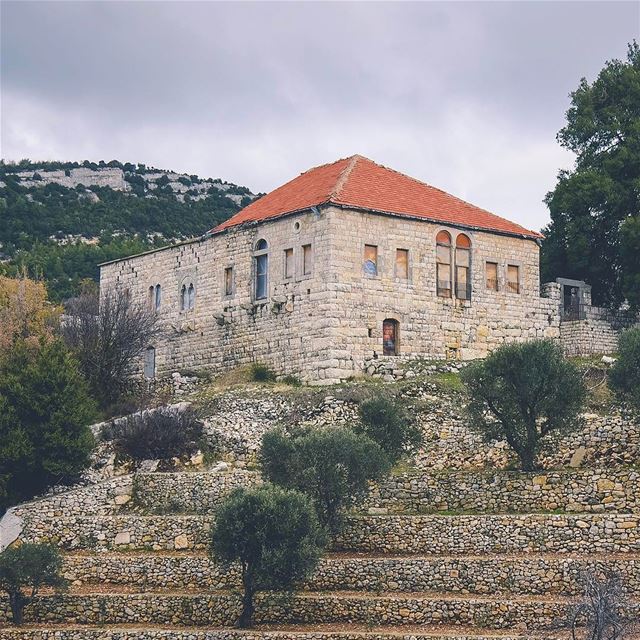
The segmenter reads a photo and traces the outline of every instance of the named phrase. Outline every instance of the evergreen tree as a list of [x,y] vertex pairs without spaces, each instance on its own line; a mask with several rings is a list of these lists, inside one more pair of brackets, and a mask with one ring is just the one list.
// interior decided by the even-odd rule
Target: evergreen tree
[[558,142],[577,155],[574,169],[560,172],[557,185],[546,197],[552,221],[544,231],[541,268],[544,281],[561,276],[579,278],[591,284],[594,303],[617,307],[625,297],[637,306],[640,302],[640,269],[638,231],[640,211],[640,47],[635,42],[629,46],[626,62],[617,60],[609,61],[592,84],[583,78],[577,90],[571,94],[571,106],[566,114],[567,124],[558,134]]

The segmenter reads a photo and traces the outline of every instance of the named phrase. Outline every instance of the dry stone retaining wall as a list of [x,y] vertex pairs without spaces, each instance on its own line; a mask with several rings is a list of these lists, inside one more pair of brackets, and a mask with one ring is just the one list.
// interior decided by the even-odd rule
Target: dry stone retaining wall
[[[444,597],[414,596],[407,594],[392,596],[318,593],[314,594],[266,594],[256,597],[256,624],[318,623],[350,623],[376,625],[447,623],[475,625],[497,629],[512,629],[520,625],[533,629],[543,628],[566,618],[570,604],[562,599],[494,599],[478,597]],[[86,624],[162,624],[212,626],[235,624],[240,611],[240,595],[226,593],[183,594],[152,593],[144,594],[98,594],[41,596],[25,610],[25,621],[36,619],[58,622]],[[0,621],[7,619],[6,600],[0,600]],[[637,611],[632,608],[631,613],[637,615]]]
[[621,467],[619,468],[539,472],[535,474],[518,472],[465,472],[419,473],[390,476],[373,487],[362,506],[380,512],[408,511],[421,512],[433,512],[441,510],[461,510],[509,513],[562,510],[569,512],[601,512],[605,511],[640,512],[640,470]]
[[[347,518],[345,529],[335,542],[334,549],[372,552],[442,554],[538,552],[623,552],[640,551],[640,516],[629,514],[588,514],[570,515],[541,514],[537,515],[486,515],[364,516]],[[54,522],[43,522],[22,534],[25,541],[50,541],[68,549],[89,548],[102,549],[177,550],[206,548],[213,518],[205,516],[88,516],[84,517],[56,518]]]
[[[630,558],[556,557],[544,555],[517,558],[500,556],[442,557],[405,557],[347,556],[337,555],[323,558],[312,576],[301,587],[314,591],[427,592],[452,592],[478,594],[544,594],[579,595],[583,592],[581,574],[588,570],[599,572],[611,568],[620,576],[623,587],[629,594],[640,595],[640,559]],[[158,588],[212,590],[239,589],[240,575],[238,567],[222,567],[203,554],[125,554],[103,553],[95,555],[65,555],[63,573],[71,582],[86,584],[117,584],[149,589]]]

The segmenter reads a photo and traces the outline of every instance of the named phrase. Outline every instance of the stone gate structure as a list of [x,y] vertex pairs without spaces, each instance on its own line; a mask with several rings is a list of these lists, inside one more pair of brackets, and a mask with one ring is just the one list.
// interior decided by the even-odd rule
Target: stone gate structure
[[[254,202],[204,236],[172,246],[101,265],[101,290],[117,289],[152,307],[158,314],[162,333],[147,349],[141,367],[149,378],[180,370],[220,370],[254,362],[264,363],[279,374],[293,374],[310,383],[336,382],[364,372],[371,358],[409,357],[469,359],[483,356],[502,342],[542,338],[563,339],[570,354],[614,351],[616,332],[602,310],[593,310],[586,285],[565,280],[539,287],[539,242],[542,236],[419,181],[357,155],[309,170]],[[578,316],[569,314],[578,296]]]

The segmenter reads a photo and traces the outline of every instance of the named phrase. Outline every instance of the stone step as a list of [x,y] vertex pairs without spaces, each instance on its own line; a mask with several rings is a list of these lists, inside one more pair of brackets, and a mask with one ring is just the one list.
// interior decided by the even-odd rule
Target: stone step
[[[519,597],[451,596],[423,593],[397,593],[367,594],[355,592],[316,592],[291,594],[265,593],[257,595],[255,620],[259,624],[323,624],[410,625],[433,624],[466,625],[482,629],[525,630],[546,630],[568,617],[573,601],[560,597]],[[166,624],[192,626],[232,626],[237,619],[240,609],[240,595],[229,592],[150,591],[143,593],[106,589],[91,591],[75,589],[66,594],[37,596],[25,610],[26,623],[83,624],[111,625],[116,624]],[[9,621],[7,598],[0,600],[0,625]],[[629,607],[628,614],[638,619],[640,605],[635,601]]]
[[[506,515],[487,515],[361,516],[347,518],[343,531],[333,544],[334,550],[341,551],[451,555],[474,555],[492,553],[558,552],[563,553],[599,553],[640,552],[640,515],[624,514],[590,514],[572,515],[558,514]],[[177,550],[203,549],[207,547],[213,518],[209,516],[141,516],[93,516],[61,518],[31,526],[20,536],[23,541],[51,542],[66,549]]]
[[[303,585],[304,589],[314,591],[342,590],[415,592],[422,591],[467,594],[543,595],[548,594],[577,595],[582,592],[581,574],[588,570],[598,572],[608,569],[619,574],[626,593],[640,597],[640,554],[571,556],[562,554],[492,555],[464,557],[448,556],[388,556],[331,554],[321,560],[313,576]],[[64,554],[64,574],[70,581],[85,584],[109,584],[134,586],[138,588],[158,588],[214,590],[239,588],[240,582],[237,567],[225,568],[210,560],[205,553],[110,553],[93,554]]]
[[[270,626],[269,631],[258,628],[243,630],[223,628],[205,628],[166,626],[133,627],[125,625],[110,625],[108,629],[85,626],[59,626],[53,625],[0,628],[0,640],[524,640],[525,636],[512,631],[486,630],[464,626],[427,625],[378,628],[367,625],[334,625],[320,624],[310,628],[302,626],[276,627]],[[526,634],[527,640],[558,640],[561,636],[557,634]],[[629,636],[627,640],[638,640],[638,638]]]

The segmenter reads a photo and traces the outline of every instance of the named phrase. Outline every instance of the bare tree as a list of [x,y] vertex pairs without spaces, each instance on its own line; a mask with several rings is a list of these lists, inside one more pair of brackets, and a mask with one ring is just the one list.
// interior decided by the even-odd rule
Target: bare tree
[[571,625],[573,640],[621,640],[624,636],[628,625],[624,617],[624,595],[619,576],[613,572],[605,572],[601,575],[590,571],[584,573],[582,577],[584,584],[584,594],[581,601],[572,612]]
[[94,394],[105,409],[120,399],[130,388],[130,378],[135,369],[134,364],[159,331],[156,312],[148,306],[134,302],[128,293],[116,288],[102,292],[88,291],[69,301],[66,306],[67,315],[62,319],[61,330],[64,338],[69,347],[74,350]]

